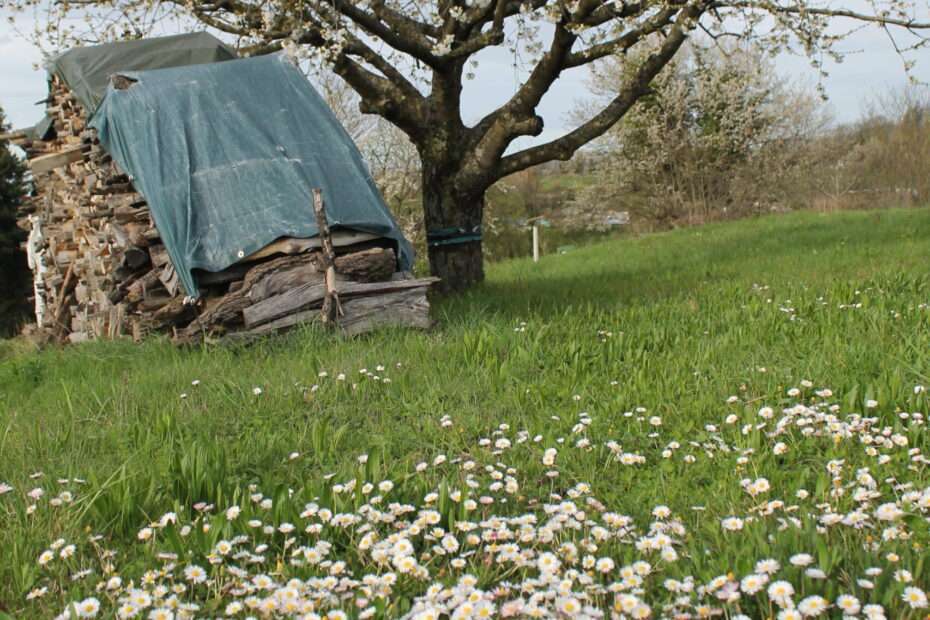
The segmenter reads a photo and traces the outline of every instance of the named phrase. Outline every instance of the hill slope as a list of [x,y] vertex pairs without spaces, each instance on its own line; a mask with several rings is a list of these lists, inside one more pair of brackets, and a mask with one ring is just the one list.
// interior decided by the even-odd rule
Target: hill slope
[[[842,593],[885,606],[890,618],[917,618],[921,592],[905,588],[930,584],[920,548],[930,543],[926,419],[930,381],[930,209],[826,215],[807,213],[718,225],[593,246],[539,262],[514,261],[492,266],[486,286],[435,306],[440,325],[432,334],[390,331],[347,342],[310,329],[241,349],[176,349],[165,343],[103,343],[33,354],[8,351],[0,366],[0,480],[13,488],[0,495],[0,609],[22,618],[55,615],[66,602],[96,598],[105,610],[131,598],[127,585],[150,584],[146,608],[192,604],[221,612],[233,599],[283,607],[286,594],[244,583],[259,573],[282,585],[294,576],[296,597],[320,613],[339,602],[351,615],[370,608],[377,617],[398,617],[417,599],[420,609],[450,607],[475,587],[468,579],[446,598],[420,599],[434,579],[450,585],[465,572],[478,578],[475,604],[545,609],[576,604],[658,616],[676,600],[693,613],[701,603],[761,618],[782,606],[765,589],[775,581],[789,583],[795,604],[815,594],[834,604]],[[362,584],[313,582],[311,577],[384,574],[390,570],[399,578]],[[322,519],[303,505],[312,501],[344,515],[342,523],[303,528]],[[173,602],[156,584],[186,583]],[[788,561],[799,553],[810,553],[813,573]],[[741,588],[744,594],[727,605],[716,594]],[[116,574],[123,580],[111,590],[94,588]],[[347,565],[312,563],[318,552]],[[47,593],[27,602],[26,593],[44,586]],[[535,600],[519,586],[552,595]],[[395,548],[403,538],[415,552]],[[104,537],[89,543],[87,531]]]

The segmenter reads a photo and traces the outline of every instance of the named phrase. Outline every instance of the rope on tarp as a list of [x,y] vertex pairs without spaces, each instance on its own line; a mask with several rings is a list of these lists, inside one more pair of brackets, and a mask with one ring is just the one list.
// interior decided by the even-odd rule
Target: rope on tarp
[[446,228],[427,231],[427,240],[428,246],[433,247],[452,245],[481,241],[482,237],[480,224],[470,229],[459,227]]

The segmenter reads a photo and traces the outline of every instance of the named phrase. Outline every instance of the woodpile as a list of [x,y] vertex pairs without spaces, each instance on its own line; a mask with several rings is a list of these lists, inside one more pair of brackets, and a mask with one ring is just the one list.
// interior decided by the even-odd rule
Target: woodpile
[[[79,102],[57,77],[51,78],[46,110],[55,128],[47,140],[36,139],[21,131],[6,136],[27,153],[36,191],[22,206],[20,224],[29,234],[26,248],[33,273],[37,331],[50,340],[77,342],[92,339],[130,337],[137,340],[152,332],[168,333],[179,343],[223,336],[245,338],[320,319],[325,304],[327,317],[346,334],[354,335],[382,325],[401,325],[425,328],[430,325],[427,291],[434,279],[414,279],[409,274],[396,272],[397,259],[391,242],[368,235],[342,234],[342,245],[321,234],[329,252],[321,251],[321,239],[281,239],[221,272],[194,272],[202,294],[196,302],[187,298],[143,196],[135,190],[131,180],[100,145]],[[307,218],[315,217],[313,205],[307,205]]]

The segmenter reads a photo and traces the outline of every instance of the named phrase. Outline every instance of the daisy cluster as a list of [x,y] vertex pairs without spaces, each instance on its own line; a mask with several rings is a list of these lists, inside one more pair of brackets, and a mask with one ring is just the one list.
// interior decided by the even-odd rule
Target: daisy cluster
[[[623,415],[641,420],[643,437],[634,450],[613,439],[598,439],[592,415],[582,412],[563,436],[553,438],[501,423],[460,454],[435,453],[398,476],[380,478],[365,455],[353,455],[354,477],[329,478],[311,490],[246,488],[226,505],[197,504],[164,515],[138,530],[136,547],[126,554],[107,549],[105,536],[53,541],[36,559],[44,578],[28,596],[32,601],[54,594],[65,601],[57,618],[326,618],[403,618],[416,620],[490,618],[708,618],[796,620],[821,617],[874,620],[924,617],[930,609],[925,591],[928,574],[920,560],[927,542],[930,505],[923,413],[843,413],[829,390],[804,381],[773,406],[757,406],[731,396],[723,406],[720,423],[705,425],[703,437],[658,441],[664,421],[641,408]],[[579,482],[571,465],[588,458],[604,470],[656,468],[668,462],[687,468],[700,461],[731,462],[735,474],[731,495],[677,512],[658,501],[650,507],[610,505],[596,479]],[[780,475],[779,468],[792,458],[805,459],[811,474],[796,479]],[[26,493],[32,514],[48,495],[38,487]],[[445,414],[435,422],[445,432],[457,432],[454,417]],[[56,494],[57,506],[67,510],[75,495]],[[878,411],[878,402],[865,401],[866,412]]]

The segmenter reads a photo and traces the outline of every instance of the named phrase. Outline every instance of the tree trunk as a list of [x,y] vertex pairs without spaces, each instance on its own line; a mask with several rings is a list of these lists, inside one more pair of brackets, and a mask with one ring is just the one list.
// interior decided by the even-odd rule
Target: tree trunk
[[423,181],[423,205],[427,236],[429,262],[432,275],[442,279],[435,287],[445,293],[463,290],[484,279],[481,231],[484,203],[484,191],[458,192],[449,176],[432,173],[424,168]]

